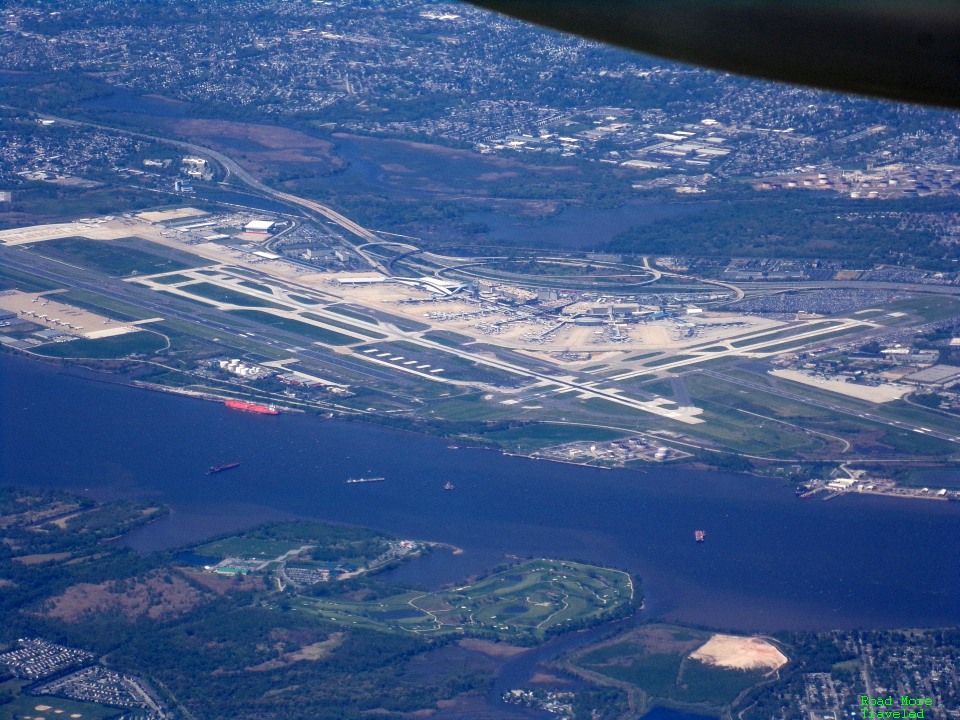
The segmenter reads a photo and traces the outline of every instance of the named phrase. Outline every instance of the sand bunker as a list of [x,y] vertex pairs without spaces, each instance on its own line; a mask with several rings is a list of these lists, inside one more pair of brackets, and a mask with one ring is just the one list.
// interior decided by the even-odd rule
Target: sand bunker
[[692,659],[699,660],[707,664],[744,670],[765,668],[777,670],[789,661],[776,647],[767,641],[756,637],[742,637],[718,634],[713,636],[710,640],[689,656]]

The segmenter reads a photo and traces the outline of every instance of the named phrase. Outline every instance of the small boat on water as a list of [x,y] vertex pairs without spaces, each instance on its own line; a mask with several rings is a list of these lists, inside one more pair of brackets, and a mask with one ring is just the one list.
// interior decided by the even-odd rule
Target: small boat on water
[[695,538],[696,542],[701,543],[705,542],[705,537],[706,533],[702,530],[696,530],[694,534],[695,534]]
[[347,480],[345,484],[351,484],[368,483],[384,481],[386,477],[368,477],[352,478]]
[[231,469],[238,467],[241,464],[238,462],[232,462],[219,466],[215,466],[208,469],[207,475],[211,475],[225,471]]
[[444,490],[453,490],[455,487],[453,483],[449,481],[448,481],[443,485]]

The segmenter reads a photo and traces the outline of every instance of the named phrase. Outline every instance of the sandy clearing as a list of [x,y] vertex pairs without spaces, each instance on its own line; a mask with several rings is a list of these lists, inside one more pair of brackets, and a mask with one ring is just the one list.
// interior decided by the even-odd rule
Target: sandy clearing
[[899,399],[912,390],[909,386],[893,383],[889,383],[874,387],[852,383],[839,379],[826,379],[812,376],[800,371],[782,369],[770,371],[771,375],[825,390],[875,403],[885,403]]
[[720,634],[714,634],[710,640],[690,655],[691,659],[699,660],[709,665],[745,670],[752,669],[766,669],[777,670],[789,661],[773,644],[759,637],[743,637]]
[[152,223],[157,223],[207,215],[206,211],[190,207],[184,207],[171,210],[161,211],[151,211],[139,213],[136,217]]
[[302,647],[300,650],[290,653],[284,653],[280,657],[246,668],[246,670],[256,672],[269,671],[285,667],[299,661],[316,661],[325,658],[342,643],[344,636],[343,632],[333,632],[328,639]]
[[92,223],[79,222],[41,225],[0,231],[0,243],[10,246],[74,237],[80,237],[103,240],[114,240],[128,237],[132,234],[129,228],[124,225],[104,222]]
[[313,661],[318,660],[326,656],[340,645],[345,633],[337,632],[331,634],[330,639],[305,646],[298,651],[290,654],[289,657],[291,661],[306,660]]
[[67,515],[51,522],[53,524],[63,530],[67,530],[67,524],[73,519],[89,512],[92,510],[83,510],[78,512]]
[[88,339],[100,339],[127,334],[135,332],[140,332],[138,328],[127,326],[116,326],[106,329],[83,334]]

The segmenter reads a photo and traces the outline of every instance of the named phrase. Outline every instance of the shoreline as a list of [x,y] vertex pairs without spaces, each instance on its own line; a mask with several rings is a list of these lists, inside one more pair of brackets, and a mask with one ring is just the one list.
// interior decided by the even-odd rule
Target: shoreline
[[[880,490],[856,490],[828,491],[827,496],[818,498],[823,502],[843,496],[870,495],[898,499],[952,502],[952,498],[929,493],[912,492],[909,486],[894,485],[893,490],[901,489],[901,492],[887,492]],[[210,393],[170,387],[136,380],[118,383],[158,392],[164,392],[181,396],[218,402],[224,402],[227,398]],[[605,470],[621,469],[645,475],[649,470],[642,468],[613,467],[602,465],[543,457],[524,453],[499,450],[503,456]],[[708,471],[720,469],[699,462],[681,463],[675,464],[679,467],[701,468]],[[798,498],[803,499],[812,499],[821,493],[821,487],[807,491]],[[278,406],[285,413],[305,413],[305,410]],[[750,472],[752,476],[772,479],[776,478],[756,473]],[[495,445],[483,449],[498,450]]]
[[[78,371],[76,375],[90,380],[222,404],[231,399],[273,404],[283,414],[307,414],[309,409],[292,407],[275,398],[264,399],[254,396],[224,395],[186,387],[169,386],[133,378],[123,371],[108,367],[100,368],[88,366],[85,362],[99,362],[95,359],[51,358],[13,351],[8,355],[59,367],[67,371]],[[596,469],[609,470],[618,469],[643,474],[649,473],[649,468],[617,467],[544,457],[532,454],[507,450],[495,445],[478,444],[470,446],[455,445],[451,449],[466,449],[473,448],[497,451],[504,456]],[[928,493],[913,492],[910,486],[894,485],[893,489],[901,492],[887,492],[880,490],[852,490],[834,491],[819,500],[825,501],[848,495],[870,495],[896,499],[944,501],[953,503],[954,498]],[[339,415],[323,408],[312,408],[320,418],[345,420],[360,420],[381,426],[405,430],[430,437],[442,438],[446,435],[429,433],[415,427],[399,428],[389,423],[382,423],[368,416]],[[674,467],[696,470],[729,472],[701,461],[689,459],[669,464]],[[734,471],[732,472],[774,480],[780,478],[753,471]],[[820,487],[802,493],[800,499],[811,499],[822,492]],[[140,360],[121,360],[106,362],[144,362]],[[651,466],[658,466],[664,463],[650,463]]]

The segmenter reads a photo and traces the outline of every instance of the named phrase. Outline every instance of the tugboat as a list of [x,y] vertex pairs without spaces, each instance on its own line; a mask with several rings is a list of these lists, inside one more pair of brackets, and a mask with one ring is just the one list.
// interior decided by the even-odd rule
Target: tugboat
[[241,464],[238,462],[234,462],[226,464],[219,466],[215,466],[208,469],[207,475],[212,475],[224,471],[238,467]]
[[702,530],[696,530],[694,534],[695,535],[695,539],[697,543],[702,543],[705,541],[705,537],[706,533]]

